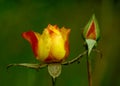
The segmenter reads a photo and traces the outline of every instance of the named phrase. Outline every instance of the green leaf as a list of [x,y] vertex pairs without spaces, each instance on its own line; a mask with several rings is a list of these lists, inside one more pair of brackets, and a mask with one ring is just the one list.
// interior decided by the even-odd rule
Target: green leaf
[[48,67],[48,71],[49,73],[54,79],[60,75],[61,73],[62,68],[61,64],[57,63],[52,63],[54,64],[49,64]]
[[88,57],[90,55],[91,51],[95,45],[96,43],[96,41],[91,39],[86,39],[86,41],[88,48]]

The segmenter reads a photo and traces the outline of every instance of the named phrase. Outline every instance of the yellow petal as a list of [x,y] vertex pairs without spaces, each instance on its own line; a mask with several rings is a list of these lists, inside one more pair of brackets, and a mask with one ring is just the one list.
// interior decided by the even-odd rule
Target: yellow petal
[[52,37],[52,41],[51,52],[52,56],[56,59],[60,60],[64,58],[66,52],[65,49],[64,45],[64,41],[61,35],[55,35]]
[[69,29],[65,29],[63,26],[60,30],[62,36],[65,41],[68,40],[69,35],[71,30]]
[[51,46],[52,42],[51,44],[51,39],[49,33],[47,29],[46,28],[41,36],[40,38],[39,36],[39,44],[38,42],[39,49],[38,47],[39,60],[44,61],[49,55],[50,50]]

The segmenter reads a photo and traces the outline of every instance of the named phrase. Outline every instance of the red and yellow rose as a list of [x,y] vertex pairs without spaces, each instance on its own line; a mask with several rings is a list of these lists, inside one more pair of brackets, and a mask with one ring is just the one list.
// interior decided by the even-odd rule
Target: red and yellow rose
[[28,41],[29,41],[32,47],[32,49],[37,60],[38,59],[40,61],[42,61],[48,63],[55,62],[59,62],[63,61],[68,57],[69,53],[69,39],[70,29],[67,29],[63,27],[61,29],[56,25],[53,26],[49,24],[47,28],[45,28],[42,34],[41,34],[37,32],[32,31],[24,32],[22,34],[23,38],[24,38]]

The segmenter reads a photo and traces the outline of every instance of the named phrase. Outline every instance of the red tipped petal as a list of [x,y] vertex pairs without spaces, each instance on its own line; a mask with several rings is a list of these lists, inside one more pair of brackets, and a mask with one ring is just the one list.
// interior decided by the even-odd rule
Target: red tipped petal
[[66,51],[65,58],[67,58],[70,52],[69,43],[67,40],[65,43],[65,49]]
[[37,51],[38,49],[38,40],[35,34],[35,32],[31,31],[27,31],[29,32],[23,32],[22,35],[23,38],[30,42],[31,45],[34,53],[37,58],[38,55]]
[[70,52],[69,42],[69,38],[70,32],[72,30],[68,29],[66,35],[65,42],[65,46],[64,44],[66,52],[65,57],[66,58],[67,58]]
[[87,33],[87,38],[90,38],[91,40],[91,38],[95,40],[96,38],[95,25],[93,21],[88,32]]

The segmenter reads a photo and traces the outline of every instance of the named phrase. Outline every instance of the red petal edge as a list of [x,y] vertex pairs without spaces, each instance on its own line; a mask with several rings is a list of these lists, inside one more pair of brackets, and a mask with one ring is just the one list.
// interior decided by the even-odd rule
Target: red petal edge
[[93,21],[87,34],[87,38],[91,38],[90,36],[90,35],[94,36],[92,38],[93,39],[95,40],[96,39],[95,26],[95,25],[94,21]]
[[32,49],[34,53],[34,54],[37,58],[38,54],[37,52],[38,48],[38,40],[35,34],[35,32],[31,31],[27,31],[29,32],[24,32],[22,33],[22,37],[28,41],[29,41],[32,47]]

